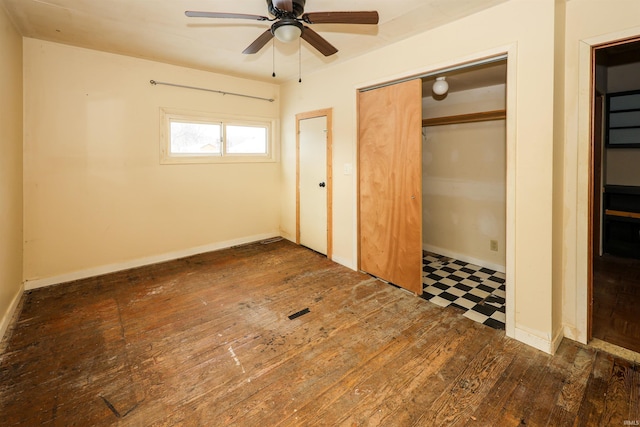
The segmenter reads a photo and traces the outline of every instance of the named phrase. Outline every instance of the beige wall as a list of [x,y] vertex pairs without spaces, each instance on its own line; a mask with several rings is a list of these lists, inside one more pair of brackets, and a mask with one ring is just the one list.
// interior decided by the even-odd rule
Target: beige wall
[[[423,127],[423,245],[424,249],[504,272],[506,264],[506,137],[505,119],[485,122]],[[423,99],[423,117],[427,118],[476,112],[506,109],[505,84],[483,88],[449,93],[445,99],[439,100],[430,97]],[[498,251],[491,251],[490,240],[495,240],[498,245]]]
[[590,89],[591,76],[590,57],[591,46],[639,35],[640,2],[633,0],[571,0],[566,3],[565,75],[564,105],[565,139],[563,157],[563,250],[562,254],[563,294],[562,318],[565,336],[585,343],[587,339],[587,299],[589,250],[588,246],[589,208]]
[[507,333],[546,351],[553,351],[558,332],[552,326],[552,256],[553,132],[554,26],[555,2],[551,0],[513,0],[474,15],[335,66],[325,71],[303,76],[302,84],[293,82],[282,87],[283,200],[281,221],[283,232],[292,237],[295,232],[295,114],[327,107],[334,107],[334,259],[353,268],[357,267],[356,188],[355,175],[344,175],[343,166],[356,163],[356,88],[363,87],[511,50],[508,75],[507,160],[508,164],[507,195]]
[[3,336],[22,291],[22,266],[23,262],[22,249],[23,230],[22,167],[22,123],[23,119],[22,80],[22,39],[9,20],[3,8],[0,6],[0,50],[2,57],[0,61],[0,119],[0,199],[0,338]]
[[278,103],[165,86],[151,86],[150,79],[271,98],[279,98],[279,87],[273,85],[31,39],[25,39],[24,64],[25,97],[24,186],[25,221],[24,274],[28,288],[175,257],[263,237],[278,235],[280,170],[278,163],[159,165],[159,119],[161,107],[207,112],[278,118]]

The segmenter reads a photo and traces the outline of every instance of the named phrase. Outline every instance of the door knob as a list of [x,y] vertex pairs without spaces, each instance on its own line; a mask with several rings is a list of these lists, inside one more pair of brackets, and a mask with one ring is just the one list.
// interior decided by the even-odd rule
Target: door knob
[[325,182],[320,182],[319,185],[319,187],[323,187],[323,189],[326,185]]

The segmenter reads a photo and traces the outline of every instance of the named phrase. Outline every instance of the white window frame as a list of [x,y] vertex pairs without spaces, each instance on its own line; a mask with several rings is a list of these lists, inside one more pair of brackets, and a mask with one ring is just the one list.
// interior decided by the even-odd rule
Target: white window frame
[[[260,117],[228,115],[221,114],[160,108],[160,163],[165,164],[240,163],[260,163],[277,161],[276,126],[276,119]],[[170,148],[171,142],[171,125],[172,121],[191,123],[221,124],[223,128],[221,146],[221,153],[206,153],[200,154],[186,153],[182,154],[172,153]],[[265,154],[227,153],[224,131],[225,125],[262,127],[267,128],[267,145]]]

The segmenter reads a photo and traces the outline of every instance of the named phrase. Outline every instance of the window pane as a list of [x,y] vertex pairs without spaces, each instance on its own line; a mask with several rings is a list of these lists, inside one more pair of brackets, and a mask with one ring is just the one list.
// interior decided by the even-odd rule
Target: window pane
[[221,154],[221,124],[215,124],[191,123],[175,122],[171,121],[171,138],[170,149],[172,154]]
[[267,128],[263,127],[237,126],[235,125],[226,125],[226,152],[232,154],[267,154]]

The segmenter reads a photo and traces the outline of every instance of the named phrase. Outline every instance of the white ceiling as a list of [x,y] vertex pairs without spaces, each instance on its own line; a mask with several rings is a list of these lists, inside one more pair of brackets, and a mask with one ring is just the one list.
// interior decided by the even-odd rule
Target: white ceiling
[[[243,13],[257,15],[267,15],[266,0],[0,0],[22,36],[148,59],[209,71],[267,81],[281,82],[298,77],[298,43],[286,44],[276,41],[274,53],[271,42],[257,54],[247,55],[240,53],[269,26],[269,22],[234,19],[187,18],[184,14],[185,10]],[[312,28],[340,50],[336,55],[326,58],[303,41],[301,50],[302,74],[343,61],[507,1],[507,0],[307,0],[305,12],[343,11],[348,10],[378,10],[381,22],[376,26],[359,25],[315,24]],[[271,78],[274,55],[277,78]]]

